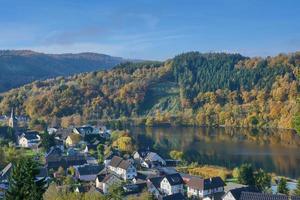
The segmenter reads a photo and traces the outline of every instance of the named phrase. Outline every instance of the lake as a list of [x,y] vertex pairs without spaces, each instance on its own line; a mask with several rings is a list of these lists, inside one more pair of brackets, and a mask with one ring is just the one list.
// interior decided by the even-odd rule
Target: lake
[[186,160],[190,162],[197,162],[200,164],[205,164],[218,165],[230,168],[233,168],[246,162],[251,163],[256,169],[261,168],[267,171],[292,178],[296,178],[300,177],[300,137],[292,131],[288,130],[266,129],[225,128],[211,128],[177,127],[131,127],[130,130],[137,142],[138,148],[146,148],[148,147],[156,149],[162,156],[167,157],[169,152],[173,150],[183,151]]

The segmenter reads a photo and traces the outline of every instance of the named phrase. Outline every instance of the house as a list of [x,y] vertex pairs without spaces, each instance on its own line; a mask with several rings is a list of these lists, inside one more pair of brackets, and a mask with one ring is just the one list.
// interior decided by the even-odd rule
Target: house
[[239,200],[242,192],[260,192],[254,187],[247,186],[245,187],[237,188],[230,190],[225,194],[223,195],[222,200]]
[[69,135],[66,139],[66,145],[70,147],[75,146],[81,141],[81,135],[76,134],[73,134]]
[[86,144],[86,146],[84,150],[84,153],[87,153],[91,150],[97,151],[97,147],[100,143],[101,145],[101,142],[97,140],[96,140],[92,143],[90,143]]
[[108,155],[104,157],[104,163],[106,167],[108,166],[114,156],[120,156],[120,155],[119,151],[115,150],[111,151]]
[[96,188],[100,190],[103,194],[107,194],[110,186],[116,184],[120,184],[122,181],[119,177],[113,174],[108,173],[104,172],[105,173],[100,173],[96,178]]
[[129,160],[125,160],[122,158],[118,156],[114,156],[111,161],[108,165],[108,169],[113,172],[117,175],[121,177],[124,180],[130,180],[134,178],[137,174],[136,168],[133,165]]
[[149,150],[138,150],[140,151],[136,151],[133,155],[133,158],[136,160],[140,163],[142,167],[151,168],[160,166],[164,166],[166,165],[166,161],[157,154],[158,153],[147,151]]
[[41,141],[41,137],[39,136],[38,132],[34,131],[27,131],[29,132],[25,132],[20,135],[18,141],[20,147],[30,148],[34,148],[38,146],[39,142]]
[[90,185],[79,185],[81,186],[77,186],[74,191],[74,192],[81,193],[85,193],[90,191],[91,187]]
[[204,179],[196,177],[192,177],[187,183],[187,193],[188,197],[196,197],[201,198],[205,197],[218,193],[220,193],[224,192],[224,188],[225,184],[223,180],[219,177],[211,177],[213,178]]
[[0,172],[0,199],[4,198],[4,195],[7,190],[8,190],[9,184],[9,179],[8,181],[10,174],[10,173],[12,169],[12,163],[10,163],[1,171]]
[[103,168],[102,166],[96,165],[82,165],[84,166],[79,166],[75,167],[76,173],[75,171],[76,178],[80,180],[81,181],[94,181],[96,178],[98,174]]
[[142,183],[130,184],[127,184],[123,186],[123,190],[126,196],[127,195],[132,195],[141,193],[147,186],[146,182]]
[[54,127],[50,127],[52,128],[47,128],[47,132],[51,135],[56,133],[58,130],[58,128]]
[[72,166],[78,166],[87,164],[87,160],[84,154],[76,153],[73,155],[63,155],[61,151],[59,148],[55,148],[56,149],[48,153],[45,158],[46,162],[46,166],[48,170],[52,169],[56,170],[60,167],[62,167],[65,169],[66,169]]
[[242,192],[239,200],[287,200],[289,199],[287,195],[277,195],[265,193],[249,192]]
[[186,199],[182,193],[178,193],[174,194],[165,196],[159,198],[159,200],[186,200]]
[[152,177],[147,179],[147,183],[148,191],[149,192],[155,196],[157,198],[159,198],[160,194],[160,184],[164,177],[160,176],[156,176],[158,177]]
[[169,174],[165,176],[162,180],[160,184],[160,188],[163,194],[170,195],[178,193],[183,193],[183,185],[184,183],[182,178],[179,173],[174,173],[176,174]]
[[91,134],[97,134],[97,132],[95,132],[93,127],[91,126],[83,126],[81,127],[77,127],[73,128],[73,133],[78,134],[82,136],[88,135]]
[[8,163],[2,171],[0,171],[0,183],[8,183],[8,179],[10,175],[10,173],[12,169],[12,163],[9,163],[9,165]]
[[135,176],[132,180],[132,182],[136,184],[137,183],[145,183],[147,179],[147,176],[148,175],[137,172],[137,176]]

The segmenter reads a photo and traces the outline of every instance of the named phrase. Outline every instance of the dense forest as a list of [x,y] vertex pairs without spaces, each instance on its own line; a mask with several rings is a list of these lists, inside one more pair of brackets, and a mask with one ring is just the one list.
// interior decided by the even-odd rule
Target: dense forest
[[0,113],[7,114],[11,107],[16,107],[17,113],[29,115],[31,119],[41,119],[53,125],[67,126],[71,124],[78,124],[89,121],[117,119],[124,120],[133,119],[137,122],[151,126],[160,124],[173,125],[215,125],[293,128],[293,117],[298,113],[297,99],[299,88],[298,76],[300,64],[300,53],[280,54],[274,57],[259,58],[261,57],[250,58],[237,54],[213,53],[204,54],[197,52],[190,52],[179,55],[172,59],[162,62],[123,63],[118,65],[111,70],[79,74],[69,77],[59,77],[52,80],[38,81],[10,91],[3,94],[0,101]]
[[1,71],[0,76],[0,92],[6,91],[12,88],[18,87],[27,83],[37,80],[41,80],[46,78],[50,78],[58,76],[63,76],[70,75],[78,73],[87,72],[103,69],[109,69],[118,64],[127,61],[123,59],[118,57],[114,57],[102,54],[92,53],[66,54],[47,54],[35,52],[27,50],[2,50],[0,53],[0,67]]

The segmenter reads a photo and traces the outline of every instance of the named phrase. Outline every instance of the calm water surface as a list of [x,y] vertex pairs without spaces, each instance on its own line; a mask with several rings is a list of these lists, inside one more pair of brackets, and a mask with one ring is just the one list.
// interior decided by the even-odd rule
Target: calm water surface
[[169,150],[178,150],[183,151],[186,159],[191,162],[197,162],[201,164],[210,164],[224,166],[229,168],[233,168],[245,162],[251,163],[257,168],[262,168],[269,172],[275,172],[276,174],[296,178],[300,177],[300,137],[292,131],[286,130],[275,130],[271,129],[265,130],[238,128],[198,128],[176,127],[156,127],[152,128],[135,127],[130,128],[131,132],[136,139],[140,148],[144,148],[151,147],[156,149],[164,156],[168,156]]

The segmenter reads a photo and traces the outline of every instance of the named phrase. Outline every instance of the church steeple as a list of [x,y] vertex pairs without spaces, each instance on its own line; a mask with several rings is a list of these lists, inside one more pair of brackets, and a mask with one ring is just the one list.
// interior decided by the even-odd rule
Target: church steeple
[[18,124],[17,119],[15,116],[14,109],[15,108],[12,108],[11,113],[11,115],[9,119],[9,127],[16,129],[17,129]]

